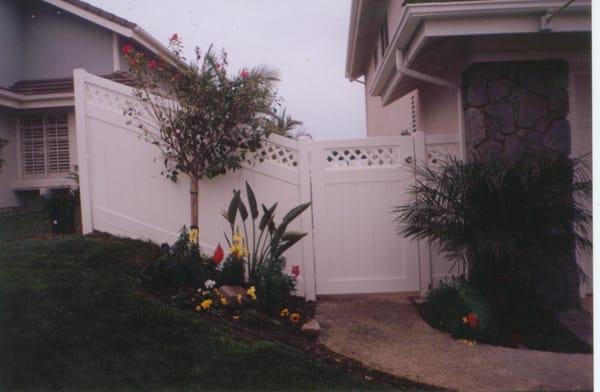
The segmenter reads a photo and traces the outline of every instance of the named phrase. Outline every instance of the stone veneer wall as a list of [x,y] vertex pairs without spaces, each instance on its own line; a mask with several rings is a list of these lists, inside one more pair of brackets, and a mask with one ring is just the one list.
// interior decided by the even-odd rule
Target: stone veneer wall
[[[567,117],[569,112],[568,79],[568,67],[565,61],[559,60],[477,63],[470,66],[463,74],[463,102],[467,147],[470,159],[487,160],[494,156],[501,157],[512,163],[526,155],[544,155],[552,157],[569,156],[571,148],[570,126]],[[573,254],[571,268],[537,274],[538,286],[548,305],[554,308],[574,307],[579,306],[579,280],[576,269],[575,257]]]
[[468,149],[472,156],[487,159],[493,155],[502,156],[510,162],[514,162],[525,154],[546,154],[552,156],[564,156],[570,154],[570,127],[566,118],[569,112],[568,87],[568,68],[566,62],[559,60],[479,63],[471,65],[463,74],[464,115]]

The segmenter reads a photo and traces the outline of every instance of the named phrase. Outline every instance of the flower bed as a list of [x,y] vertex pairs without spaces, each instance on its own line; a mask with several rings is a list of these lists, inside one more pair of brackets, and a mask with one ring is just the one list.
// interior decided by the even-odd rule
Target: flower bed
[[177,241],[171,246],[163,243],[160,256],[144,267],[140,274],[143,287],[166,303],[197,312],[208,317],[251,325],[271,326],[299,331],[305,323],[311,320],[314,307],[303,299],[294,295],[297,278],[302,273],[298,265],[291,266],[290,273],[286,273],[286,260],[282,254],[301,239],[305,234],[286,230],[288,225],[310,205],[303,204],[289,211],[278,225],[274,220],[276,204],[269,208],[262,204],[262,215],[258,209],[258,204],[250,186],[246,184],[247,205],[242,200],[240,191],[236,190],[227,211],[223,215],[230,225],[231,231],[225,238],[228,245],[228,255],[219,243],[212,256],[205,255],[199,247],[199,230],[193,226],[189,231],[184,227]]

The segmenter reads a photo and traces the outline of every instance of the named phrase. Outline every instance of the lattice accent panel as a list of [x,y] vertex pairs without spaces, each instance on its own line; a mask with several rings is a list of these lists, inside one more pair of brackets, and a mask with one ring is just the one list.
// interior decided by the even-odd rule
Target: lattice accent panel
[[396,147],[360,147],[358,148],[338,148],[325,150],[327,153],[326,158],[327,162],[325,167],[329,168],[369,167],[397,167],[401,165],[400,158]]
[[257,162],[269,162],[273,164],[287,168],[294,168],[298,167],[298,158],[297,151],[291,149],[268,141],[265,141],[260,149],[253,154],[252,158],[248,160],[248,165]]
[[459,157],[459,145],[456,143],[447,143],[445,144],[435,144],[426,146],[426,155],[427,163],[431,165],[439,165],[442,161],[446,160],[451,157]]

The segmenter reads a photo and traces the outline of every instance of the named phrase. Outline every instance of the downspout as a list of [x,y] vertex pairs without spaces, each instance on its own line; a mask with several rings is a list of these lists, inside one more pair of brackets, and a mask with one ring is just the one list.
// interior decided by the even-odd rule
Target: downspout
[[466,143],[464,127],[464,121],[462,103],[462,92],[460,86],[448,80],[413,70],[405,66],[404,56],[402,49],[397,48],[395,54],[395,74],[389,86],[387,87],[382,96],[383,105],[386,105],[390,103],[392,94],[395,89],[404,75],[408,76],[415,79],[440,86],[449,88],[456,91],[457,98],[458,118],[459,150],[460,158],[465,161],[466,157]]

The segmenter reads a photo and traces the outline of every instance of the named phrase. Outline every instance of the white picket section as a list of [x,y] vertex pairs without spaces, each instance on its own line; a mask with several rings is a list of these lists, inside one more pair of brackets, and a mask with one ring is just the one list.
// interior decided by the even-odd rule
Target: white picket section
[[407,187],[414,181],[414,174],[406,167],[414,161],[414,146],[412,136],[401,136],[355,140],[340,140],[311,143],[311,178],[313,186],[313,198],[316,276],[319,293],[332,294],[414,291],[420,291],[418,252],[417,243],[397,236],[391,212],[394,207],[408,201]]
[[[199,225],[201,246],[209,254],[219,243],[226,248],[224,234],[231,229],[221,214],[227,208],[234,189],[241,189],[245,200],[245,181],[251,185],[259,202],[269,206],[277,201],[276,220],[280,220],[287,211],[300,203],[312,201],[312,208],[303,213],[289,228],[309,233],[304,239],[286,252],[288,268],[300,265],[299,294],[313,300],[317,294],[424,291],[429,285],[432,273],[429,257],[425,263],[419,263],[420,243],[397,237],[391,212],[393,207],[408,201],[407,187],[414,182],[414,174],[407,163],[425,155],[425,145],[422,134],[418,132],[411,136],[324,141],[292,140],[277,136],[269,137],[242,170],[212,179],[201,180],[199,188]],[[123,110],[128,101],[133,102],[132,88],[89,74],[82,70],[76,70],[74,76],[83,228],[85,233],[97,230],[117,235],[151,240],[157,243],[174,242],[182,225],[189,225],[189,180],[184,175],[175,184],[161,175],[162,162],[158,148],[140,137],[140,131],[127,123]],[[251,224],[247,221],[247,237],[252,237]]]

